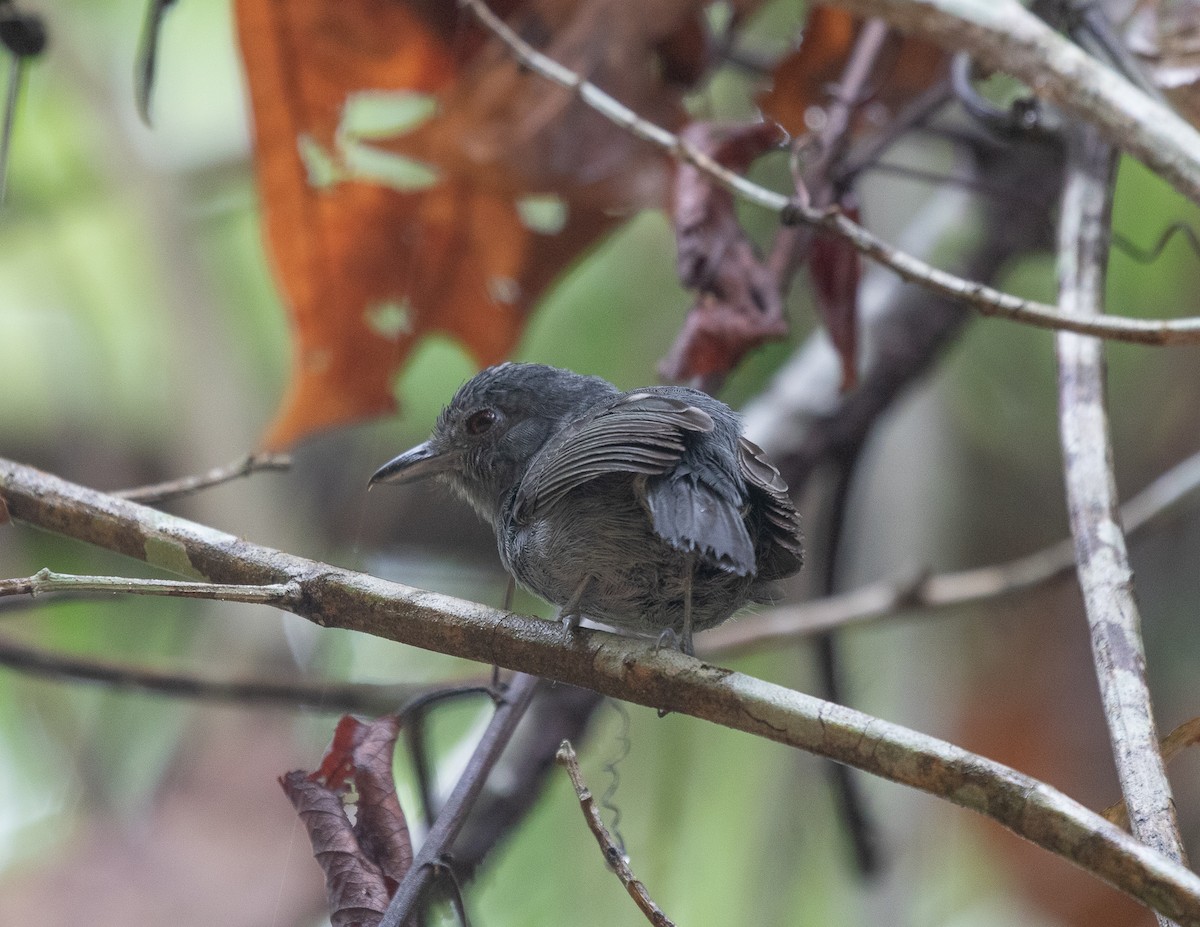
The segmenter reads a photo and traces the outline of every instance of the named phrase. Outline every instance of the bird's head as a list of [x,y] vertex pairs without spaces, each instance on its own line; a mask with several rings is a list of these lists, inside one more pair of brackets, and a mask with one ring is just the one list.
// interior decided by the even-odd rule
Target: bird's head
[[507,363],[486,369],[464,384],[440,414],[430,439],[386,463],[371,478],[369,483],[408,483],[434,476],[446,483],[494,526],[503,503],[525,474],[532,459],[557,431],[618,391],[604,380],[544,365]]

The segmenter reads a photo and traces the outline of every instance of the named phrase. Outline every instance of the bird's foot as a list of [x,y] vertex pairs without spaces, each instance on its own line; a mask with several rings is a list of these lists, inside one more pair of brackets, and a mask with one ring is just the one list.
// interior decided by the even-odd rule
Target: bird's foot
[[654,648],[655,655],[663,648],[676,650],[688,656],[695,656],[693,643],[690,629],[686,629],[682,636],[676,633],[673,628],[663,628],[656,641]]

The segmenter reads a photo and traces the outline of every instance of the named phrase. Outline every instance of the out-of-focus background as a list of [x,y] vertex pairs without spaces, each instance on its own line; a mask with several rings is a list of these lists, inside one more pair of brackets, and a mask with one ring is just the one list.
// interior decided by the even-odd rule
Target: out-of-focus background
[[[201,471],[253,450],[283,391],[289,355],[288,327],[262,246],[244,94],[228,2],[180,1],[164,22],[152,129],[138,120],[131,88],[144,4],[138,0],[59,0],[26,5],[47,18],[49,50],[27,69],[16,125],[7,201],[0,213],[0,454],[105,490]],[[327,919],[321,873],[275,777],[292,768],[314,768],[332,732],[334,713],[200,703],[0,670],[0,919],[13,923],[316,925]],[[609,788],[605,764],[622,756],[614,802],[635,871],[678,924],[1147,924],[1146,914],[968,813],[888,783],[865,782],[869,806],[882,831],[884,876],[867,886],[855,876],[819,762],[790,750],[689,719],[634,707],[601,709],[581,750],[594,792]],[[850,512],[846,583],[984,564],[1030,552],[1067,534],[1056,420],[1052,335],[1000,321],[975,321],[922,385],[903,400],[872,438]],[[1078,595],[1070,579],[988,608],[902,616],[842,634],[851,705],[1011,763],[1099,809],[1118,799]],[[290,473],[257,475],[181,501],[170,510],[269,546],[498,606],[505,588],[489,531],[450,496],[430,488],[364,491],[371,471],[425,434],[442,403],[475,369],[466,351],[437,336],[422,344],[396,383],[403,410],[390,420],[330,431],[298,447]],[[487,669],[362,636],[318,629],[266,608],[162,599],[0,603],[0,635],[57,652],[218,678],[295,678],[416,683],[478,676]],[[515,356],[603,375],[624,388],[651,383],[691,301],[676,281],[673,234],[664,214],[638,213],[555,284],[521,340]],[[638,916],[596,851],[565,780],[557,780],[467,893],[479,924],[637,924]],[[1200,712],[1194,669],[1200,648],[1200,518],[1185,504],[1132,543],[1152,682],[1163,732]],[[1195,349],[1109,348],[1117,475],[1126,496],[1200,446],[1200,366]],[[1135,315],[1195,314],[1200,262],[1179,238],[1148,264],[1113,253],[1112,311]],[[0,526],[0,577],[26,576],[44,567],[66,572],[147,576],[145,566],[15,525]],[[1146,248],[1173,222],[1198,216],[1137,164],[1124,164],[1117,192],[1115,227]],[[752,355],[721,393],[735,407],[755,395],[815,324],[806,286],[791,299],[792,336]],[[931,190],[927,182],[880,174],[864,185],[864,213],[884,234],[896,234]],[[738,668],[805,691],[814,685],[809,646],[801,641],[733,661]],[[449,783],[485,708],[459,705],[438,716],[433,742]],[[747,76],[727,68],[689,97],[691,111],[709,116],[748,113]],[[787,47],[802,4],[769,2],[744,33],[765,55]],[[1003,287],[1053,302],[1054,262],[1049,254],[1009,268]],[[1185,755],[1171,769],[1193,853],[1197,851],[1197,761]],[[904,151],[908,162],[945,166],[935,139]],[[548,614],[542,603],[521,595],[517,608]],[[402,795],[413,793],[401,762]]]

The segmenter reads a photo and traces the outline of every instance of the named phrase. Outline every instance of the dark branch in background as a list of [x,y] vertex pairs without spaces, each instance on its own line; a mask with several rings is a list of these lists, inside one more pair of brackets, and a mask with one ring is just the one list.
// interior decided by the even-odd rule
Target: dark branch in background
[[952,97],[949,83],[943,80],[931,86],[906,104],[894,115],[883,129],[852,145],[840,161],[831,167],[835,184],[842,185],[851,184],[863,171],[880,167],[878,161],[882,154],[908,132],[921,129]]
[[588,826],[599,844],[607,866],[614,872],[638,907],[654,927],[675,927],[673,923],[653,900],[642,882],[636,878],[619,844],[604,825],[592,794],[585,782],[574,750],[568,741],[563,741],[555,760],[567,771]]
[[[824,534],[825,548],[820,560],[823,574],[817,582],[825,596],[831,595],[839,588],[838,573],[845,560],[845,529],[849,503],[860,458],[861,444],[841,459],[831,463],[833,487],[826,506],[827,512]],[[868,811],[865,798],[852,770],[841,764],[828,764],[828,772],[841,816],[844,820],[858,870],[865,876],[875,875],[880,866],[880,848],[877,828]],[[831,629],[814,635],[817,674],[820,684],[819,694],[837,704],[848,704],[845,674],[836,636]]]
[[120,690],[125,689],[172,697],[218,702],[236,702],[244,705],[295,709],[303,708],[332,713],[363,713],[375,715],[396,711],[397,707],[417,695],[431,691],[431,687],[393,685],[349,684],[321,681],[217,680],[189,675],[66,655],[27,646],[0,636],[0,666],[38,677],[96,683]]
[[8,166],[24,68],[26,61],[43,53],[47,43],[47,35],[42,18],[35,14],[23,13],[17,10],[12,0],[0,0],[0,43],[10,55],[10,60],[2,124],[0,124],[0,206],[6,201]]
[[403,881],[398,886],[379,927],[402,927],[414,913],[438,866],[449,853],[473,806],[489,773],[510,741],[518,723],[531,702],[539,681],[537,677],[519,673],[512,680],[492,719],[476,747],[467,767],[436,819]]
[[295,612],[326,627],[340,627],[588,688],[638,703],[704,719],[846,763],[888,779],[923,790],[988,816],[1042,847],[1059,854],[1181,924],[1200,926],[1200,877],[1159,854],[1048,785],[995,762],[916,731],[664,649],[656,652],[651,643],[582,628],[569,637],[558,623],[496,611],[485,606],[411,588],[262,547],[211,528],[91,490],[8,461],[0,460],[0,493],[13,519],[169,568],[192,571],[213,580],[294,584],[301,590],[293,602]]
[[[1056,339],[1059,368],[1060,425],[1068,506],[1078,568],[1102,699],[1122,790],[1130,815],[1132,834],[1173,860],[1185,861],[1169,782],[1165,774],[1145,671],[1145,658],[1131,569],[1119,516],[1105,393],[1103,344],[1096,340],[1062,332]],[[1059,253],[1060,301],[1064,311],[1087,315],[1103,312],[1115,153],[1090,127],[1080,127],[1075,134],[1061,206]]]
[[[518,825],[539,799],[549,775],[554,770],[555,749],[547,749],[548,743],[584,737],[593,715],[605,698],[590,689],[543,680],[531,706],[513,736],[511,747],[503,756],[504,774],[501,784],[486,783],[472,814],[454,846],[453,867],[464,879],[470,877],[495,846]],[[513,782],[521,783],[521,788],[511,788]]]
[[134,94],[138,112],[144,123],[148,126],[152,125],[151,112],[152,95],[157,69],[158,54],[162,23],[168,8],[174,4],[175,0],[148,0],[146,15],[139,42],[134,79]]

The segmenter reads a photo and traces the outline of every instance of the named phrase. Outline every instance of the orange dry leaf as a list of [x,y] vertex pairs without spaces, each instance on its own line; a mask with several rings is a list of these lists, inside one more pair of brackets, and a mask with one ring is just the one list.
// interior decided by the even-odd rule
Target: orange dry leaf
[[[250,90],[267,246],[294,325],[295,355],[290,386],[263,444],[280,449],[320,429],[393,410],[392,379],[416,342],[430,330],[460,338],[481,364],[497,362],[511,349],[537,296],[570,261],[630,210],[662,201],[667,169],[661,154],[610,125],[571,94],[524,70],[456,4],[422,0],[237,0],[238,32]],[[523,35],[650,118],[671,127],[680,123],[680,64],[671,60],[697,29],[700,0],[665,0],[635,5],[619,0],[508,0],[493,5]]]
[[[806,114],[810,108],[828,103],[829,88],[838,83],[862,22],[840,9],[816,5],[810,12],[799,47],[780,61],[772,75],[772,85],[757,101],[764,114],[777,122],[794,136],[808,132]],[[931,85],[944,74],[947,60],[945,53],[931,43],[909,36],[896,36],[884,56],[876,85],[870,87],[871,99],[893,109],[903,104]]]

